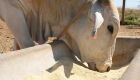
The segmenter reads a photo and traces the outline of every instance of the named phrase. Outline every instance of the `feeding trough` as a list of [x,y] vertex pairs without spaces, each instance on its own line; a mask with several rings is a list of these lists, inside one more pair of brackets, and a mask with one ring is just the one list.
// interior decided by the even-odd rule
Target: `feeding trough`
[[[0,57],[0,80],[54,80],[58,79],[63,80],[79,80],[77,79],[84,80],[92,80],[90,79],[100,80],[104,79],[105,80],[113,80],[111,79],[118,80],[121,76],[120,74],[117,78],[112,76],[108,76],[109,74],[113,74],[122,67],[128,65],[138,52],[139,47],[140,49],[140,43],[139,45],[140,39],[140,37],[118,37],[117,39],[115,51],[113,59],[113,64],[112,69],[110,72],[102,73],[98,73],[100,72],[90,70],[83,65],[81,65],[75,61],[74,60],[72,54],[71,55],[72,52],[62,41],[56,42],[52,44],[48,44],[40,45],[34,47],[21,50],[8,53],[1,54]],[[126,70],[124,76],[125,78],[125,74],[128,75]],[[123,74],[124,71],[123,70],[121,74]],[[131,64],[132,65],[134,62]],[[138,79],[133,79],[136,80]]]
[[135,57],[130,64],[128,68],[120,79],[121,80],[140,80],[140,73],[139,75],[140,71],[140,63],[139,65],[140,57],[140,50],[139,50]]
[[126,65],[130,62],[138,51],[140,47],[140,37],[130,36],[119,36],[121,37],[117,37],[116,46],[114,55],[113,60],[114,65],[113,63],[114,68],[117,67],[115,68],[119,67],[118,68]]

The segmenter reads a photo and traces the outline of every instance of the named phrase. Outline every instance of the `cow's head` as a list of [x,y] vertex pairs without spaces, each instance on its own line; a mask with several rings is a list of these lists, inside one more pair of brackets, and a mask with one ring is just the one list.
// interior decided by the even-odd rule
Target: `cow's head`
[[[71,46],[74,51],[79,52],[75,50],[79,49],[80,56],[82,60],[88,63],[90,68],[93,69],[95,69],[95,66],[98,71],[102,72],[106,71],[110,69],[112,64],[112,58],[114,50],[114,48],[116,40],[116,36],[118,32],[120,24],[119,23],[119,17],[117,9],[114,5],[112,1],[110,0],[98,0],[95,2],[93,2],[89,9],[90,10],[87,10],[88,13],[84,12],[86,13],[81,14],[81,16],[77,22],[71,27],[70,28],[68,32],[71,37],[71,41],[70,39],[69,44]],[[77,49],[75,49],[76,47]]]

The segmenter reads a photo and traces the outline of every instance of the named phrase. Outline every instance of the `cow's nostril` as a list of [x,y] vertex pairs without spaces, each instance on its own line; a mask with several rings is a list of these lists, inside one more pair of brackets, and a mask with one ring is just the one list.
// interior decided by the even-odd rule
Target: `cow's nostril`
[[107,72],[109,72],[111,68],[109,66],[107,69]]

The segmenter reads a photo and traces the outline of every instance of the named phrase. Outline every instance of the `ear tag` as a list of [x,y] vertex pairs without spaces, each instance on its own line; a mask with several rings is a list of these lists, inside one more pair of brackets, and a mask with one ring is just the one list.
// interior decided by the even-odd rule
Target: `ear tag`
[[96,33],[93,37],[92,35],[93,40],[96,40],[97,39],[97,35]]
[[95,40],[97,39],[97,31],[93,31],[92,34],[92,39]]

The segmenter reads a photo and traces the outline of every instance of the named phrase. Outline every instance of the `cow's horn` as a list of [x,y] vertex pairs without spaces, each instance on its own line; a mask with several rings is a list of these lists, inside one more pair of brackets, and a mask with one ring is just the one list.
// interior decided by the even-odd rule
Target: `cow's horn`
[[93,39],[96,39],[97,37],[97,32],[98,28],[102,27],[101,26],[104,21],[104,20],[101,13],[100,12],[96,12],[92,15],[94,15],[95,24],[94,25],[93,32],[92,30],[92,35]]

